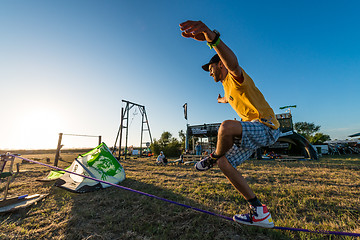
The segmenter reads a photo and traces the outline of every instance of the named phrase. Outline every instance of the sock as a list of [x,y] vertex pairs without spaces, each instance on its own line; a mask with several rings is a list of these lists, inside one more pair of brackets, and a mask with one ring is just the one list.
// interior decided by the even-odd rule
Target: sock
[[247,200],[250,204],[251,205],[255,207],[259,206],[263,206],[262,205],[258,198],[255,196],[254,198]]

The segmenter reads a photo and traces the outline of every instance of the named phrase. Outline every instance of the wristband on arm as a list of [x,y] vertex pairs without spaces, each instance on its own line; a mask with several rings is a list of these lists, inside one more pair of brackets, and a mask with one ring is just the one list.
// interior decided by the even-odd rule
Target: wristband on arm
[[216,35],[212,42],[207,42],[207,44],[210,48],[211,49],[217,46],[220,42],[220,34],[217,30],[213,30],[213,31]]

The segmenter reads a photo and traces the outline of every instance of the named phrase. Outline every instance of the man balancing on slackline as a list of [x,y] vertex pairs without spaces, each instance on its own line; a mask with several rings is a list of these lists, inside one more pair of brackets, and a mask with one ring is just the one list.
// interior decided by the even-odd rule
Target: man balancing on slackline
[[187,21],[180,24],[183,37],[190,38],[200,41],[206,41],[210,48],[215,50],[217,53],[208,63],[202,66],[203,69],[210,72],[210,76],[214,78],[215,82],[221,82],[224,89],[224,98],[219,94],[217,99],[219,103],[229,103],[239,116],[241,117],[242,121],[230,120],[226,120],[219,126],[216,150],[208,156],[195,164],[195,168],[200,171],[204,171],[212,168],[215,163],[233,185],[244,197],[250,204],[250,214],[237,214],[233,218],[236,222],[248,225],[258,226],[268,228],[273,228],[274,224],[270,213],[265,205],[261,203],[236,167],[246,160],[254,153],[257,148],[271,145],[277,141],[280,133],[279,129],[279,124],[272,109],[267,102],[262,94],[255,85],[253,81],[239,65],[237,58],[230,48],[223,42],[221,41],[219,32],[210,30],[205,24],[200,21]]

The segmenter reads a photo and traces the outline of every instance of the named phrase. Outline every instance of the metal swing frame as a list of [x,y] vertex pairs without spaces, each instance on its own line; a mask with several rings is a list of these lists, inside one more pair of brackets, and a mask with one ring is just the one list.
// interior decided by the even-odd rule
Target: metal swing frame
[[[125,103],[125,107],[126,108],[122,107],[121,112],[121,120],[119,128],[114,145],[113,150],[113,154],[116,150],[117,143],[119,139],[119,143],[118,148],[119,150],[118,157],[120,160],[121,152],[121,148],[123,132],[124,128],[125,130],[125,142],[124,157],[126,158],[128,147],[129,122],[129,114],[130,110],[134,107],[138,107],[139,111],[141,114],[141,128],[140,149],[140,156],[142,155],[143,145],[143,135],[144,131],[149,131],[150,143],[152,143],[152,138],[149,123],[146,112],[145,107],[145,106],[125,100],[121,101]],[[144,125],[145,123],[145,127],[144,129]]]

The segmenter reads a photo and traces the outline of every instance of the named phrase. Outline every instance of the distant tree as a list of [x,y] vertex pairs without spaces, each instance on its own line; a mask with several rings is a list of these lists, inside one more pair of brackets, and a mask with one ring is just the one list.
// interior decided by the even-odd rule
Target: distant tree
[[181,144],[176,138],[172,138],[169,144],[164,148],[164,152],[165,156],[172,157],[179,157],[181,154]]
[[154,140],[150,147],[152,151],[155,155],[159,155],[161,151],[163,151],[166,157],[172,157],[179,156],[181,153],[180,146],[181,148],[181,143],[175,138],[173,138],[171,133],[167,131],[164,131],[161,136],[159,140],[154,139]]
[[184,131],[182,130],[181,130],[178,132],[179,136],[181,145],[183,149],[185,149],[185,145],[186,143],[185,144],[186,139],[186,135]]
[[310,141],[310,139],[312,135],[320,130],[320,126],[313,123],[303,122],[296,122],[294,125],[295,130],[300,134]]
[[330,136],[322,133],[316,133],[313,137],[312,135],[310,142],[313,144],[322,144],[326,141],[331,140]]
[[159,155],[161,151],[162,147],[160,145],[159,141],[155,139],[154,139],[151,145],[150,146],[151,152],[155,155]]
[[328,140],[330,140],[330,136],[322,133],[318,133],[318,130],[319,132],[321,126],[319,125],[315,125],[314,123],[302,122],[298,122],[294,124],[294,127],[297,132],[298,133],[303,136],[312,144],[319,144],[323,143]]
[[170,143],[172,136],[172,134],[170,132],[166,131],[164,131],[161,136],[159,140],[160,143],[164,146],[168,145]]

